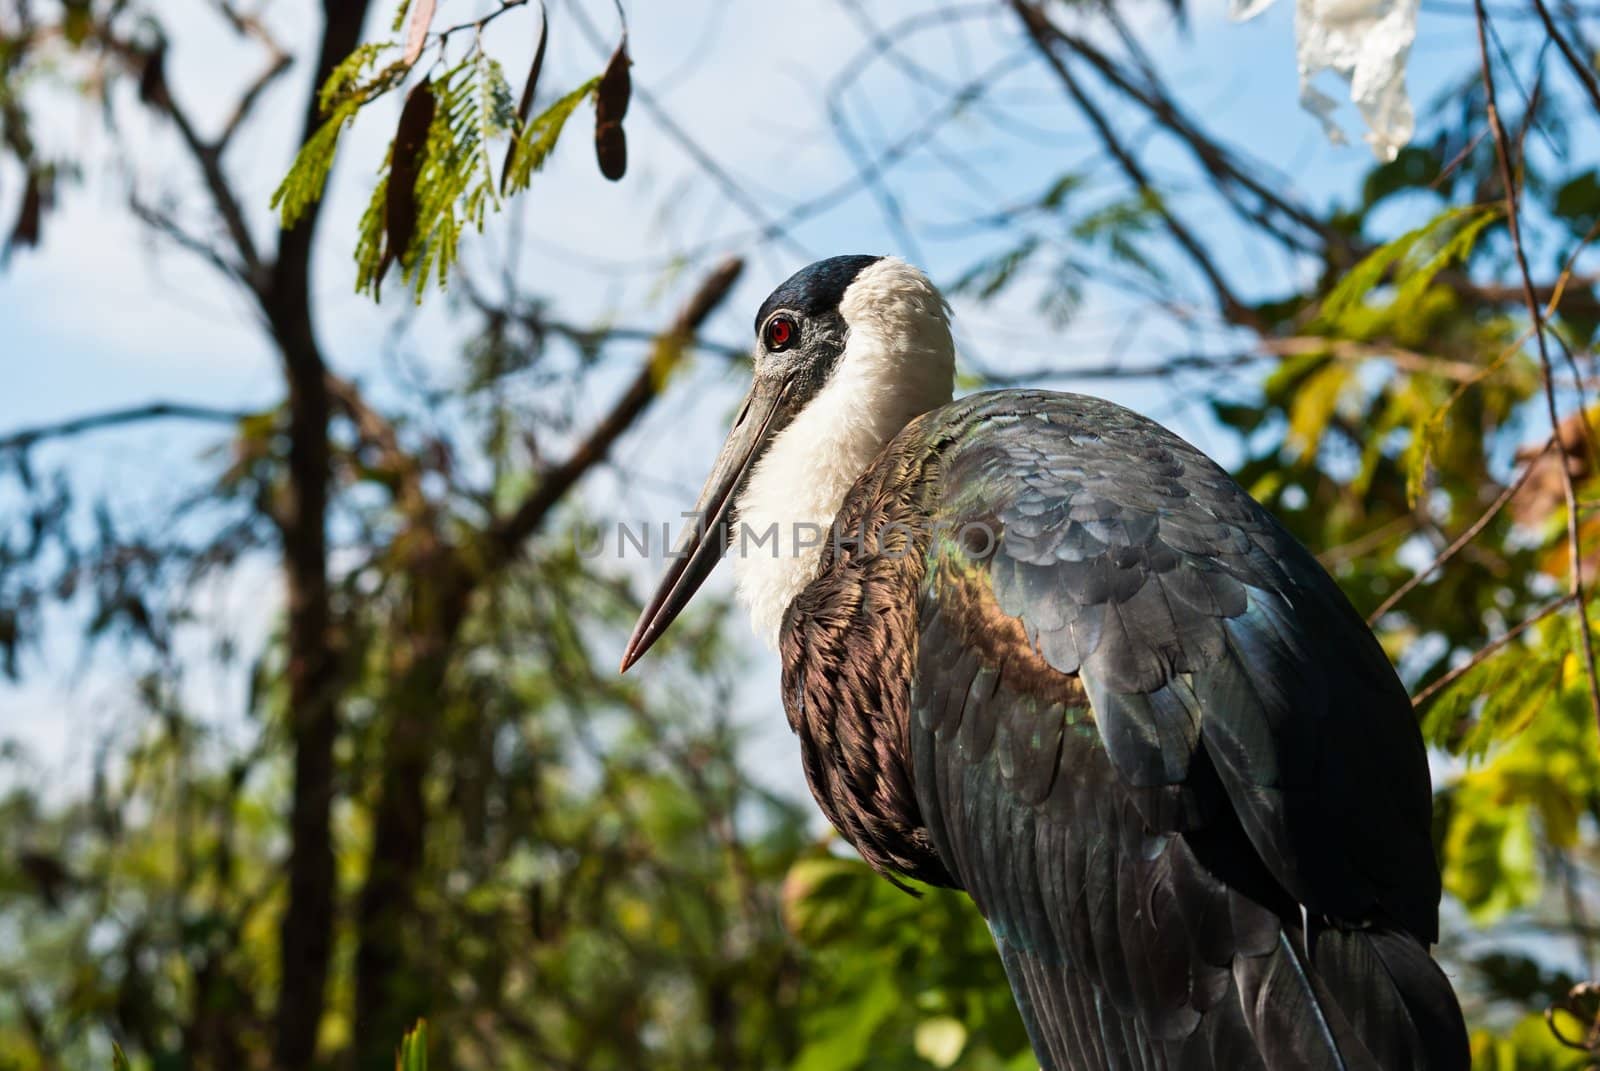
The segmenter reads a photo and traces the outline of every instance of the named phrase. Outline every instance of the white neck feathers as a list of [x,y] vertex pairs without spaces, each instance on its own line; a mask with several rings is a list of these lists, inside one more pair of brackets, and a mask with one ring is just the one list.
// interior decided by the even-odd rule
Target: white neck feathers
[[[889,440],[917,416],[951,401],[954,373],[954,352],[944,299],[921,271],[896,258],[883,258],[863,270],[845,292],[839,309],[848,327],[847,343],[827,383],[768,447],[737,501],[738,528],[732,550],[739,600],[749,609],[755,630],[775,646],[784,613],[792,599],[816,576],[822,548],[833,537],[829,529],[848,490]],[[756,543],[774,529],[777,537]]]

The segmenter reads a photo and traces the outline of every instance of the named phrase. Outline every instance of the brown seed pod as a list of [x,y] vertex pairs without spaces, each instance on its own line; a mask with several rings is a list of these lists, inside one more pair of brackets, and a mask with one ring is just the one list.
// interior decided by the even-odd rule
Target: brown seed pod
[[436,0],[416,0],[410,14],[405,50],[403,60],[408,66],[414,64],[420,57],[424,49],[427,35],[435,14]]
[[29,171],[20,207],[11,231],[0,251],[0,265],[4,264],[14,249],[21,247],[37,247],[40,239],[41,221],[46,200],[45,179],[39,171]]
[[[518,126],[519,134],[529,119],[545,57],[548,40],[548,11],[541,3],[540,36],[518,107]],[[503,194],[508,183],[512,164],[516,154],[517,139],[513,140],[507,152],[501,174],[501,190]]]
[[617,181],[625,175],[627,158],[625,134],[620,122],[613,121],[597,125],[595,137],[597,158],[601,172],[608,180]]
[[389,260],[404,260],[414,237],[416,225],[416,184],[422,166],[427,137],[436,111],[436,97],[427,78],[410,91],[403,107],[393,143],[385,206],[387,245],[384,268]]
[[153,108],[164,109],[169,105],[170,99],[164,72],[166,45],[164,41],[144,55],[138,86],[138,95],[141,102]]
[[609,123],[619,123],[626,115],[631,95],[631,77],[629,71],[631,60],[628,54],[625,37],[610,59],[600,81],[596,95],[596,115],[597,127]]

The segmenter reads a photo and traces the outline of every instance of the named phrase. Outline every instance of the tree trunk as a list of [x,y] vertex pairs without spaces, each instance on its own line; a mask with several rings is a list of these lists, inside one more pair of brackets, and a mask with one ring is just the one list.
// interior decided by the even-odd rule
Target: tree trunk
[[[330,404],[324,359],[316,341],[310,304],[310,256],[320,203],[307,212],[294,229],[284,232],[261,301],[282,357],[287,381],[290,434],[287,499],[281,525],[288,598],[288,664],[289,724],[294,753],[287,908],[280,929],[281,978],[276,1009],[275,1065],[282,1071],[298,1071],[311,1065],[324,1008],[336,890],[330,815],[334,792],[334,750],[341,679],[328,579],[326,526],[328,501]],[[359,44],[368,0],[326,0],[324,33],[302,126],[302,143],[320,124],[316,92],[333,68]]]
[[426,778],[438,733],[451,658],[470,593],[470,584],[439,555],[431,568],[419,562],[414,569],[411,620],[394,633],[406,643],[394,659],[392,689],[384,696],[389,725],[384,747],[368,871],[357,910],[358,948],[355,970],[354,1068],[358,1071],[388,1071],[393,1065],[395,1048],[405,1030],[430,1010],[432,974],[414,955],[418,934],[416,879],[422,870],[427,820],[425,794]]

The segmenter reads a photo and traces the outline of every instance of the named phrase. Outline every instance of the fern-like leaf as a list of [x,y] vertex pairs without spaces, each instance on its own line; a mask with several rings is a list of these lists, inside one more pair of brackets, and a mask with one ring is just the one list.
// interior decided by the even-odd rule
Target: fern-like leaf
[[567,122],[580,104],[594,93],[599,81],[595,77],[556,101],[520,131],[513,146],[509,174],[508,191],[519,191],[527,188],[534,173],[542,168],[556,145]]

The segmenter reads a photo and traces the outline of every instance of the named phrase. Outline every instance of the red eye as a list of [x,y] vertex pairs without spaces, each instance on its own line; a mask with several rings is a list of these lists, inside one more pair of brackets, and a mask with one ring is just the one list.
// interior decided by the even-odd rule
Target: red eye
[[779,315],[768,322],[765,340],[766,348],[770,351],[779,351],[787,348],[794,340],[798,331],[797,327],[793,320],[787,316]]

